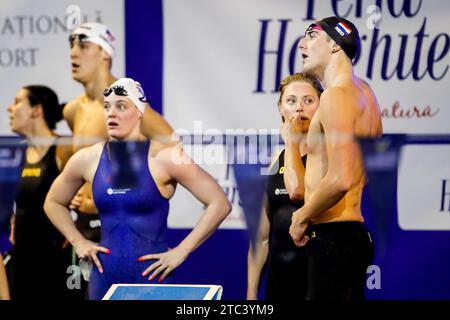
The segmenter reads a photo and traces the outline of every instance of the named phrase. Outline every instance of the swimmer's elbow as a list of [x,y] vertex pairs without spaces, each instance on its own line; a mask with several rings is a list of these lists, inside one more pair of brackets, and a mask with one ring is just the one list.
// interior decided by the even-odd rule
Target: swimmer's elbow
[[211,203],[214,207],[217,215],[219,216],[221,221],[223,221],[229,214],[232,210],[232,206],[231,204],[225,195],[223,197],[219,197],[215,199],[214,203]]
[[299,193],[292,193],[294,194],[289,194],[289,197],[292,202],[299,202],[303,200],[304,199],[304,195],[303,195]]
[[383,125],[380,119],[380,122],[377,133],[377,137],[381,137],[384,133]]
[[335,181],[336,191],[340,193],[347,193],[351,188],[354,180],[349,177],[343,178],[339,178],[336,180]]
[[225,217],[229,215],[232,210],[232,206],[229,200],[226,198],[223,205],[224,211],[224,213]]
[[327,180],[329,181],[328,185],[329,189],[334,191],[334,193],[340,194],[344,194],[348,192],[352,186],[353,184],[353,177],[350,175],[343,175],[345,174],[340,175],[336,174],[337,175],[330,176]]
[[44,211],[49,218],[54,214],[55,210],[58,210],[60,206],[61,207],[65,207],[67,206],[59,202],[58,201],[55,197],[52,192],[49,192],[46,197],[43,207]]
[[289,197],[292,202],[299,202],[304,200],[304,195],[305,197],[304,190],[295,190],[293,191],[289,191]]
[[51,214],[50,214],[52,206],[52,200],[48,198],[50,197],[48,196],[47,196],[43,206],[44,211],[49,218]]

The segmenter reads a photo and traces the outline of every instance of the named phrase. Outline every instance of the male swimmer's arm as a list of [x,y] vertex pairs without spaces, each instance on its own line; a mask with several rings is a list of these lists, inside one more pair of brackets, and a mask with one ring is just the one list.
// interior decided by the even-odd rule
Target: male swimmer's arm
[[173,141],[171,140],[174,130],[166,120],[156,111],[149,105],[146,106],[141,124],[141,133],[148,138],[156,140],[160,142],[165,145],[174,145],[179,141]]
[[268,255],[268,251],[269,231],[270,227],[269,222],[265,208],[261,211],[261,219],[258,236],[254,248],[250,244],[248,252],[248,261],[247,300],[257,300],[258,291],[260,284],[261,277],[264,266],[266,263]]
[[69,127],[72,132],[73,132],[74,128],[75,115],[78,105],[78,100],[79,98],[76,99],[71,101],[66,104],[63,109],[63,116]]
[[160,259],[144,271],[143,276],[149,274],[152,270],[156,269],[149,279],[152,279],[164,269],[164,272],[160,278],[161,282],[168,274],[185,260],[189,254],[204,242],[218,227],[231,211],[231,205],[222,189],[217,183],[212,176],[195,164],[180,145],[164,149],[161,157],[165,163],[165,167],[171,178],[181,184],[187,189],[201,202],[205,205],[206,209],[194,229],[181,241],[177,247],[163,254],[152,254],[141,257],[140,261],[151,259]]
[[3,263],[3,259],[1,253],[0,254],[0,300],[10,300],[10,296],[9,291],[7,278],[5,269]]
[[355,157],[354,152],[354,118],[352,112],[352,106],[348,103],[354,99],[347,98],[345,93],[340,88],[332,88],[324,92],[321,97],[320,106],[318,110],[325,137],[328,162],[328,168],[326,173],[317,187],[303,207],[296,211],[300,214],[298,218],[300,223],[306,223],[316,216],[326,211],[338,203],[352,186],[353,182],[353,165]]
[[15,226],[16,216],[14,212],[10,220],[10,233],[9,240],[12,245],[15,245],[15,235],[14,237],[15,231]]
[[67,137],[63,137],[59,139],[58,140],[58,145],[56,149],[56,159],[57,165],[59,170],[62,171],[65,166],[70,158],[73,154],[73,147],[71,143],[72,139],[73,138]]
[[[93,198],[92,185],[89,183],[85,183],[77,193],[75,197],[72,201],[70,208],[74,210],[77,210],[83,213],[88,214],[98,214],[98,210],[96,206]],[[79,204],[75,205],[74,204],[79,200]]]

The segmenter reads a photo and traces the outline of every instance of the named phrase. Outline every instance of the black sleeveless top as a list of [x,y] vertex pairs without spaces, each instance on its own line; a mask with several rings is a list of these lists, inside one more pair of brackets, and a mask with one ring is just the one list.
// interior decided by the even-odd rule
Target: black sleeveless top
[[52,145],[44,156],[39,162],[32,164],[26,161],[22,171],[22,175],[18,190],[16,201],[15,230],[14,228],[15,246],[18,250],[20,248],[55,247],[60,248],[64,240],[63,236],[56,229],[45,214],[43,207],[47,194],[53,182],[60,172],[57,166],[55,157],[56,153],[56,146]]
[[[291,201],[283,179],[284,167],[284,159],[285,149],[280,154],[277,160],[273,166],[272,171],[268,178],[266,192],[268,200],[268,216],[270,224],[270,232],[269,245],[271,250],[280,250],[282,251],[291,248],[296,248],[296,247],[288,233],[291,222],[292,213],[304,205],[304,201],[295,202]],[[306,166],[306,154],[302,159],[303,164]]]
[[[307,267],[306,252],[304,247],[296,247],[292,239],[289,234],[289,228],[291,224],[292,213],[304,205],[304,201],[294,202],[290,200],[283,178],[284,168],[284,160],[285,150],[283,150],[272,168],[272,172],[268,177],[266,191],[268,201],[267,208],[268,219],[270,223],[268,265],[268,276],[266,286],[266,298],[270,300],[295,299],[304,299],[307,287]],[[306,154],[301,160],[306,167]]]

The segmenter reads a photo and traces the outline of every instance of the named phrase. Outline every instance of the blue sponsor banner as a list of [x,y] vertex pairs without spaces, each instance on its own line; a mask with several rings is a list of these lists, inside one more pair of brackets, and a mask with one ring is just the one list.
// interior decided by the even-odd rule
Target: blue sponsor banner
[[9,247],[9,245],[6,241],[7,235],[9,232],[9,224],[12,212],[13,212],[13,205],[17,190],[21,177],[21,172],[24,162],[26,145],[19,142],[24,139],[19,138],[5,137],[0,137],[0,237],[0,252]]
[[[382,139],[373,141],[367,140],[362,142],[362,149],[364,153],[368,182],[363,194],[362,211],[368,226],[372,233],[375,246],[374,268],[368,271],[368,277],[366,293],[368,299],[450,299],[450,246],[450,231],[436,230],[403,230],[399,224],[399,201],[405,200],[398,197],[399,167],[403,165],[408,159],[400,157],[404,148],[413,145],[422,148],[427,145],[438,145],[445,149],[450,149],[450,136],[427,136],[385,135]],[[443,188],[438,202],[430,207],[440,207],[444,202],[444,209],[441,214],[450,217],[450,187],[446,192]],[[411,194],[405,201],[413,201],[413,197],[423,197],[419,200],[426,203],[431,200],[426,194],[416,195],[411,184]],[[420,214],[429,215],[432,220],[431,210]],[[426,168],[428,163],[421,163],[419,167]],[[414,184],[421,184],[425,181],[413,181]]]

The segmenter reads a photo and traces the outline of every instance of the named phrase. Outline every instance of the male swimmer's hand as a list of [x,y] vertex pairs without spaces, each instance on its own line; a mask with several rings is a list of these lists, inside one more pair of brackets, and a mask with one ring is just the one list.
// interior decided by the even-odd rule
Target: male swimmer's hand
[[98,245],[98,244],[86,239],[82,239],[72,244],[76,252],[77,256],[81,259],[89,261],[93,261],[96,265],[100,273],[103,273],[103,269],[101,264],[97,256],[97,252],[102,252],[110,255],[110,250],[104,247]]
[[15,235],[14,237],[15,229],[15,218],[14,216],[11,220],[10,229],[11,229],[10,231],[9,240],[12,245],[15,245]]
[[66,239],[65,238],[61,246],[61,249],[66,249],[70,246],[70,242]]
[[92,196],[89,191],[90,190],[85,190],[84,186],[83,188],[80,188],[75,196],[71,201],[69,205],[69,209],[89,214],[94,214],[98,213],[98,211],[92,198]]
[[304,246],[305,246],[309,239],[309,238],[306,234],[305,236],[305,231],[308,225],[307,221],[306,223],[301,221],[300,214],[299,215],[297,210],[292,216],[292,222],[289,231],[289,233],[294,242],[295,245],[299,247]]
[[79,189],[75,196],[71,201],[69,205],[69,209],[78,211],[82,203],[83,197],[83,193],[82,189]]
[[164,270],[158,281],[159,282],[163,281],[168,275],[172,271],[182,263],[183,263],[189,254],[187,251],[179,247],[173,248],[175,249],[170,249],[166,252],[157,254],[151,254],[140,257],[137,261],[144,261],[148,260],[153,259],[157,260],[145,270],[142,274],[143,277],[147,276],[150,272],[154,271],[148,279],[148,280],[152,280],[159,274]]

